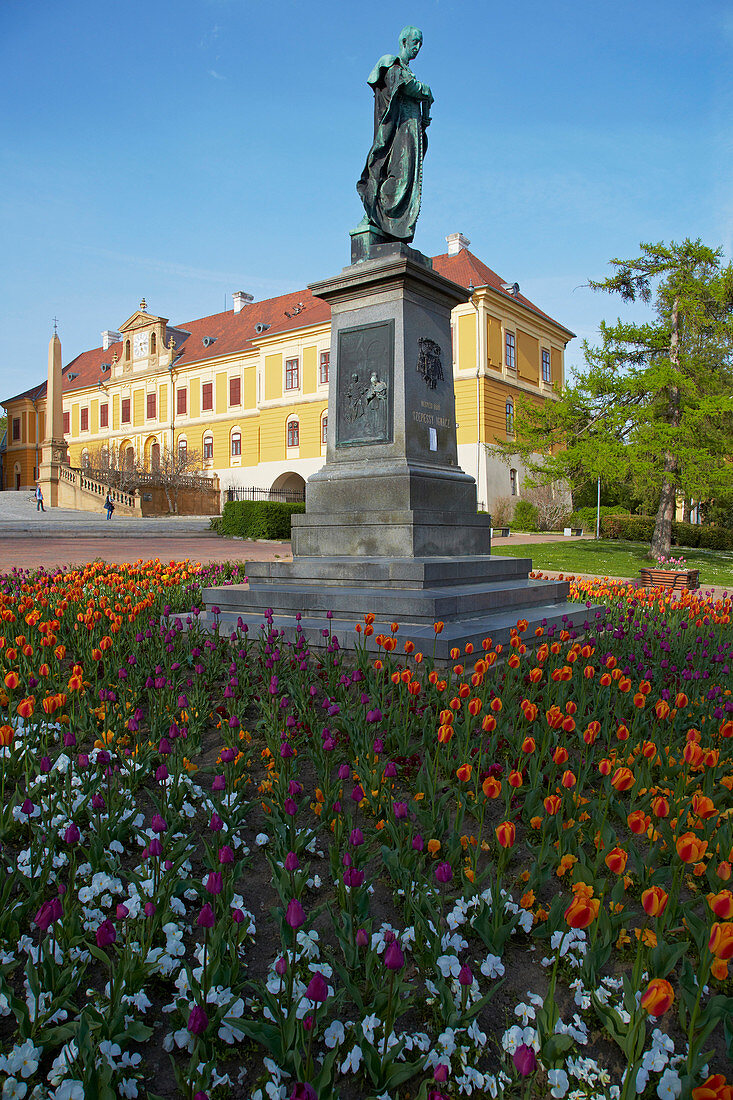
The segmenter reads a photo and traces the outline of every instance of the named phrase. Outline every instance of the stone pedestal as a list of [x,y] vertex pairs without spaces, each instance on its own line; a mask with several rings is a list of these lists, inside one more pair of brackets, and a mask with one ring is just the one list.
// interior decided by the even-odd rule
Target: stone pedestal
[[458,467],[450,321],[452,307],[466,299],[466,290],[435,273],[429,259],[403,244],[378,245],[378,257],[346,267],[338,277],[310,286],[313,293],[332,305],[331,364],[326,465],[309,479],[306,489],[306,514],[293,519],[293,556],[438,556],[490,554],[490,520],[476,513],[476,482]]
[[42,445],[41,460],[39,468],[38,481],[41,486],[45,507],[54,507],[61,506],[60,497],[60,468],[68,466],[68,448],[65,439],[46,439]]
[[466,300],[467,290],[436,274],[429,259],[408,246],[368,241],[369,258],[346,267],[337,277],[310,286],[314,294],[330,303],[332,311],[329,404],[326,464],[306,484],[306,514],[292,517],[293,563],[250,563],[249,585],[207,589],[203,594],[209,622],[228,632],[241,623],[256,631],[271,610],[274,624],[292,638],[299,628],[313,647],[326,645],[332,629],[343,648],[355,644],[354,624],[369,612],[375,615],[374,634],[388,633],[394,620],[423,652],[432,652],[436,639],[433,623],[445,623],[434,652],[446,661],[453,646],[479,645],[485,636],[504,643],[519,619],[528,619],[530,633],[538,626],[563,629],[582,625],[588,609],[567,604],[568,583],[528,580],[532,560],[490,557],[491,517],[477,514],[476,481],[458,467],[450,317],[454,306]]

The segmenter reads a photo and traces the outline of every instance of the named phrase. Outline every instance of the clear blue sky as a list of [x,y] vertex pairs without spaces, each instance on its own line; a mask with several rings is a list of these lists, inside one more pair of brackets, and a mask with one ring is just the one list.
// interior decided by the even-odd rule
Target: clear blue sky
[[[429,255],[445,251],[445,234],[459,230],[470,238],[472,251],[582,338],[594,338],[600,319],[617,317],[620,305],[581,286],[604,275],[609,257],[634,255],[640,241],[698,238],[731,252],[733,233],[732,72],[733,5],[715,0],[618,0],[612,4],[575,0],[422,0],[408,4],[289,0],[1,0],[0,5],[0,242],[0,396],[7,397],[44,377],[53,316],[58,316],[65,361],[100,342],[100,330],[119,326],[146,296],[149,310],[179,322],[220,310],[237,289],[268,298],[336,273],[348,261],[349,231],[363,214],[354,188],[372,137],[372,96],[364,80],[380,54],[396,51],[396,36],[407,21],[422,27],[425,45],[412,68],[432,86],[435,99],[416,246]],[[580,339],[568,346],[568,365],[580,360]]]

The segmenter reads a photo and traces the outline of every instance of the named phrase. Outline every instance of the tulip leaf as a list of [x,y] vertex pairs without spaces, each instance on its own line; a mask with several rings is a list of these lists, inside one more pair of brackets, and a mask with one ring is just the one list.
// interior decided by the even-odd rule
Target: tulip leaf
[[549,1066],[553,1066],[562,1060],[563,1056],[573,1045],[573,1038],[568,1034],[562,1034],[554,1033],[547,1038],[542,1046],[542,1060],[545,1065]]

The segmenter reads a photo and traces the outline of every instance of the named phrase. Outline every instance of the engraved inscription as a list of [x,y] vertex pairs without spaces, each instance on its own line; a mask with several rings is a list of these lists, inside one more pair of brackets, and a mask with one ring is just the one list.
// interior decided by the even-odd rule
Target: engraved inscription
[[336,412],[336,446],[364,443],[391,442],[393,437],[393,369],[394,323],[389,321],[340,330],[338,344]]
[[444,376],[441,359],[441,347],[431,339],[424,337],[418,339],[419,350],[416,369],[422,376],[429,388],[435,389],[438,382],[444,380]]

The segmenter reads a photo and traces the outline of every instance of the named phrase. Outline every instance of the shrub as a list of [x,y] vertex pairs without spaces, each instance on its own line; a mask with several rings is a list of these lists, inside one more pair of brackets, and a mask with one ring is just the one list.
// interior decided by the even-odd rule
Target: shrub
[[513,523],[515,527],[521,530],[537,530],[538,524],[538,511],[537,506],[526,500],[518,500],[515,506],[513,519]]
[[305,510],[305,503],[284,503],[272,501],[232,501],[225,504],[219,527],[219,533],[225,536],[255,539],[289,539],[291,535],[291,518],[293,514],[302,514]]
[[[672,526],[672,544],[677,546],[696,547],[719,550],[733,549],[733,530],[725,528],[702,526],[673,521]],[[609,515],[601,518],[601,535],[607,538],[646,542],[651,543],[655,522],[653,517],[641,516]]]
[[508,496],[500,496],[495,499],[491,512],[492,518],[492,525],[497,528],[509,526],[512,518],[513,506],[512,498]]
[[[568,525],[575,528],[580,527],[586,532],[596,533],[597,508],[589,506],[576,509],[569,518]],[[603,518],[610,516],[618,516],[630,514],[625,510],[614,506],[605,506],[601,505],[601,524],[603,524]]]
[[566,501],[566,497],[558,483],[552,485],[539,485],[525,491],[525,499],[537,509],[537,528],[541,531],[548,531],[562,529],[567,523],[570,513],[570,509]]

